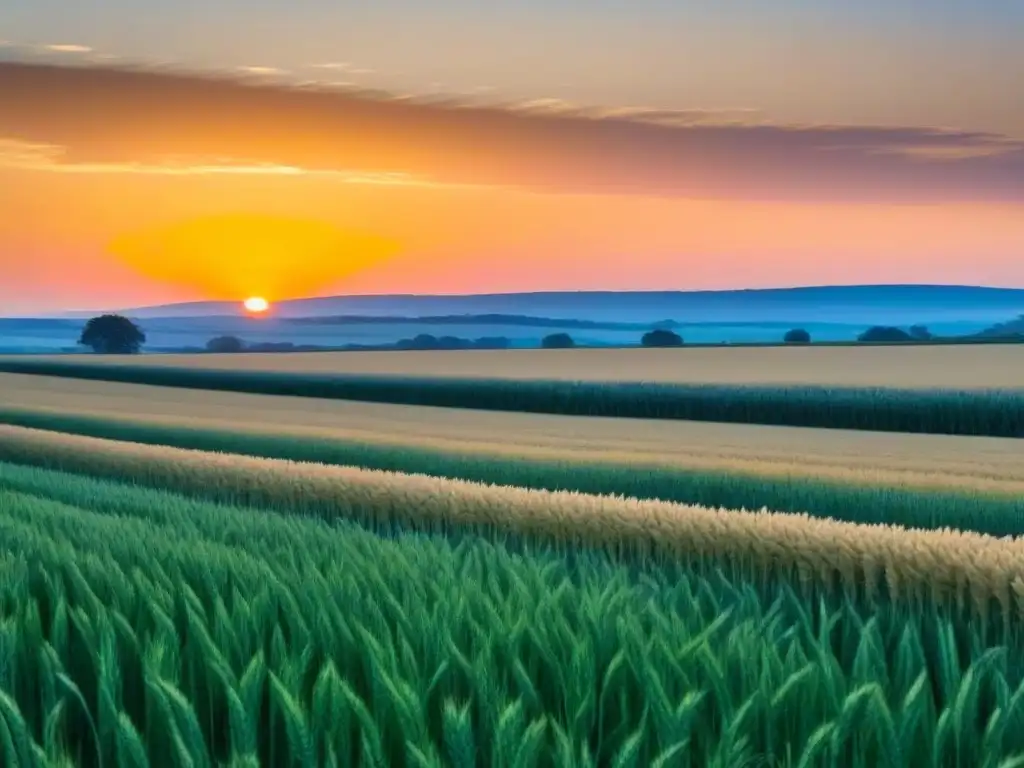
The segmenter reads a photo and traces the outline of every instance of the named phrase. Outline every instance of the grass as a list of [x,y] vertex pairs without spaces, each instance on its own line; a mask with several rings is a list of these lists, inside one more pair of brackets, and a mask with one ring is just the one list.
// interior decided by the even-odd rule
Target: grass
[[[564,453],[557,459],[533,459],[469,450],[441,449],[424,445],[377,443],[295,432],[180,424],[140,417],[130,418],[38,410],[0,408],[0,423],[43,430],[150,445],[425,475],[497,485],[669,501],[710,507],[755,509],[763,506],[778,512],[805,512],[817,517],[929,529],[949,527],[999,536],[1024,535],[1024,500],[1019,487],[1006,482],[1013,490],[980,492],[969,487],[887,485],[849,471],[843,479],[798,475],[777,475],[659,465],[644,465],[635,460],[589,461]],[[11,454],[0,446],[0,455]]]
[[919,433],[1006,437],[1024,437],[1024,390],[920,390],[660,384],[617,382],[522,381],[490,379],[418,378],[224,370],[137,364],[97,364],[24,359],[0,361],[0,372],[28,374],[234,392],[490,410],[594,416],[727,422]]
[[[367,352],[222,355],[177,354],[144,356],[134,362],[146,366],[206,368],[297,373],[350,374],[381,376],[524,379],[572,381],[644,381],[649,383],[928,389],[1018,389],[1024,387],[1024,348],[1014,345],[855,345],[851,346],[685,347],[678,349],[615,349]],[[37,358],[43,361],[70,362],[90,364],[119,364],[123,359],[89,355],[57,355]]]
[[968,766],[1014,768],[1024,763],[1024,660],[1019,626],[956,621],[938,604],[866,603],[805,578],[752,578],[744,569],[710,561],[625,564],[610,555],[560,544],[510,549],[487,538],[415,534],[384,524],[363,528],[210,503],[126,485],[0,464],[0,638],[6,664],[0,665],[0,744],[6,765],[557,766]]
[[428,532],[469,531],[497,537],[516,537],[612,551],[633,557],[686,562],[729,561],[764,576],[797,574],[872,597],[878,594],[910,600],[934,600],[983,617],[994,611],[1009,618],[1024,608],[1024,538],[996,538],[965,531],[921,530],[818,519],[804,515],[721,510],[661,502],[482,485],[432,477],[298,463],[118,442],[0,425],[0,460],[132,483],[225,503],[253,506],[333,520],[340,519]]

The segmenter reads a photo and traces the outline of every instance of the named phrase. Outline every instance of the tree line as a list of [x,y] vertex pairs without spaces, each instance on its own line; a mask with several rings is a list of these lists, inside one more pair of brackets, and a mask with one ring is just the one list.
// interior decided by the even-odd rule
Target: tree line
[[[128,318],[113,314],[105,314],[88,320],[77,343],[99,354],[137,354],[147,340],[143,330]],[[505,349],[512,345],[505,337],[488,337],[472,340],[449,336],[435,337],[429,334],[421,334],[411,339],[402,339],[392,348],[410,350],[484,349]],[[935,338],[925,326],[913,325],[907,330],[892,326],[873,326],[858,336],[858,342],[883,343],[931,340]],[[206,351],[214,353],[233,353],[247,351],[276,351],[292,348],[290,344],[265,344],[249,346],[236,336],[219,336],[206,343]],[[670,329],[656,328],[642,335],[640,342],[641,346],[651,348],[671,348],[684,346],[684,338]],[[577,347],[577,343],[569,333],[559,332],[544,336],[540,346],[545,349],[565,349]],[[785,333],[782,340],[787,344],[810,344],[812,340],[809,332],[802,328],[794,328]]]

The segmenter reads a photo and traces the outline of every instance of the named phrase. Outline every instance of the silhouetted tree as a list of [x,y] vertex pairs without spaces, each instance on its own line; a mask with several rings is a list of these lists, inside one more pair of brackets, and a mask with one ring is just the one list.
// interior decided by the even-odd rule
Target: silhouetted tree
[[569,334],[565,333],[555,333],[546,336],[542,339],[541,346],[546,349],[565,349],[575,347],[575,342]]
[[227,335],[210,339],[206,345],[206,351],[213,353],[237,353],[243,351],[245,346],[243,341],[239,338],[234,336]]
[[857,339],[862,342],[899,342],[912,340],[912,336],[905,331],[897,327],[885,326],[873,326],[861,334]]
[[434,336],[430,334],[420,334],[410,339],[401,339],[396,344],[397,349],[410,350],[436,350],[440,349],[440,344],[438,339]]
[[508,349],[511,345],[510,340],[506,337],[480,337],[472,343],[472,347],[479,349]]
[[912,325],[909,329],[909,335],[916,340],[930,340],[934,338],[932,334],[926,326],[922,325]]
[[437,339],[439,348],[443,350],[453,350],[468,349],[472,343],[469,340],[453,336],[443,336]]
[[678,334],[672,331],[665,329],[655,329],[644,334],[641,339],[642,346],[647,347],[665,348],[683,346],[684,342],[683,338]]
[[811,336],[807,330],[800,328],[794,328],[785,333],[783,341],[788,344],[806,344],[811,342]]
[[90,347],[96,354],[137,354],[146,340],[145,334],[130,319],[114,314],[106,314],[90,319],[86,324],[78,341],[80,345]]

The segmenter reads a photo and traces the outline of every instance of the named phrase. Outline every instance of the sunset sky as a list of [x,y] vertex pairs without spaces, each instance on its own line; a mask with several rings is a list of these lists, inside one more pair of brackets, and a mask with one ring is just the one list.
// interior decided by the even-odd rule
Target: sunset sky
[[451,293],[594,289],[684,289],[897,282],[1024,286],[1024,4],[1015,0],[952,0],[946,3],[816,0],[685,2],[681,0],[438,1],[200,0],[30,0],[0,16],[0,315],[265,295],[270,299],[338,293]]

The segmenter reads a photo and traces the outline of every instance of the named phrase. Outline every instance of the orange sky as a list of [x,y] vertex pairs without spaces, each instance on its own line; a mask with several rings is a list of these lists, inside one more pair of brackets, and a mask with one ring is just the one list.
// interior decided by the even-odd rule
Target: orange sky
[[[452,293],[595,289],[687,289],[892,282],[1024,285],[1024,187],[1015,182],[1021,149],[991,135],[856,127],[799,128],[750,126],[660,127],[652,120],[526,116],[441,109],[390,113],[373,106],[338,124],[303,105],[281,108],[248,94],[223,114],[192,92],[179,98],[196,107],[194,115],[166,92],[154,105],[139,105],[105,83],[110,100],[90,111],[75,102],[77,88],[62,99],[33,99],[31,90],[0,105],[0,315],[203,299],[240,299],[255,293],[274,299],[329,293]],[[165,105],[168,118],[148,114]]]
[[[661,197],[532,193],[493,188],[389,186],[302,178],[55,174],[6,171],[0,179],[0,203],[9,215],[0,220],[0,254],[6,315],[42,307],[95,307],[210,298],[238,299],[257,292],[276,300],[298,294],[351,293],[457,293],[531,290],[711,288],[861,282],[907,282],[1024,284],[1024,210],[1021,206],[970,204],[888,205],[683,200]],[[270,217],[268,225],[296,237],[279,237],[256,249],[242,237],[236,249],[226,243],[215,260],[203,248],[180,244],[177,258],[155,265],[144,250],[124,251],[111,245],[126,235],[150,235],[193,219],[209,230],[211,242],[223,242],[217,220],[202,224],[202,218],[225,212]],[[309,235],[310,222],[337,235]],[[279,261],[268,268],[265,254],[279,249]]]

